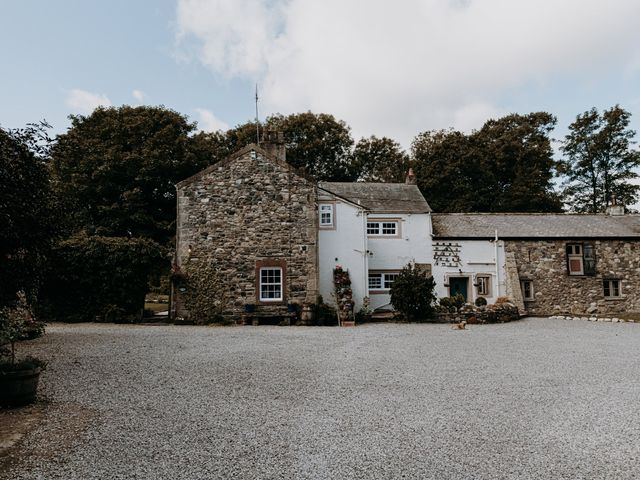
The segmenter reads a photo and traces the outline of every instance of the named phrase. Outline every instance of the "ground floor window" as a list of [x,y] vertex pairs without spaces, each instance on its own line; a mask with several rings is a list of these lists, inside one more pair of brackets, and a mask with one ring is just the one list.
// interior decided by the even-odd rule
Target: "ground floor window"
[[489,296],[490,294],[491,277],[487,275],[477,275],[477,294],[480,296]]
[[400,273],[398,272],[369,272],[368,277],[368,282],[370,293],[382,293],[390,291],[391,286]]
[[616,279],[604,279],[603,282],[604,298],[617,298],[621,296],[620,280]]
[[282,301],[283,297],[283,281],[282,268],[278,267],[264,267],[260,269],[260,301]]
[[529,280],[525,280],[521,281],[521,287],[524,301],[530,301],[535,300],[534,295],[533,282]]

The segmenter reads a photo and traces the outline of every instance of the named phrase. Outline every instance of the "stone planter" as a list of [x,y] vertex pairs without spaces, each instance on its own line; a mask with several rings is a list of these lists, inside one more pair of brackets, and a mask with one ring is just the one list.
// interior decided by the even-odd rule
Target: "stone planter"
[[0,371],[0,405],[12,407],[27,405],[34,402],[36,398],[38,384],[41,368],[29,369],[14,371]]

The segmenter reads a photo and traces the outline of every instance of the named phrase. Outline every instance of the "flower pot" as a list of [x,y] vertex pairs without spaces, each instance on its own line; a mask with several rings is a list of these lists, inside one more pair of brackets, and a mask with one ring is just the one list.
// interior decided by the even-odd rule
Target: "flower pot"
[[34,402],[36,398],[38,384],[41,368],[29,369],[14,371],[0,371],[0,405],[13,407],[27,405]]
[[245,312],[248,313],[254,313],[255,311],[255,304],[245,304],[244,307]]
[[296,313],[297,311],[297,304],[291,304],[291,303],[287,305],[287,309],[288,313]]

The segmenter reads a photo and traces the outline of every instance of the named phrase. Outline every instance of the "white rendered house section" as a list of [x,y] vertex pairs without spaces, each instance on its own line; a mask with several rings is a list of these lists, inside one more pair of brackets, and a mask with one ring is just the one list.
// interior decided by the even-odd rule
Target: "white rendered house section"
[[[334,201],[334,209],[333,224],[332,228],[320,228],[318,248],[319,254],[319,290],[325,303],[336,306],[333,281],[333,269],[338,265],[349,272],[352,288],[355,312],[362,308],[363,299],[366,295],[367,270],[366,265],[367,261],[365,227],[366,229],[366,216],[362,209],[345,202]],[[320,202],[321,206],[325,202]]]
[[[381,281],[385,281],[385,275],[400,271],[407,263],[432,264],[430,214],[386,214],[368,213],[366,222],[385,224],[397,222],[397,233],[393,235],[389,233],[382,235],[382,224],[379,231],[375,228],[369,228],[370,233],[378,231],[381,233],[367,235],[367,244],[369,252],[368,261],[368,271],[375,275],[380,274]],[[369,295],[371,308],[391,308],[389,291],[384,287],[380,289],[372,288]],[[393,228],[385,228],[386,232],[392,232]],[[375,279],[371,282],[376,283]]]
[[[497,297],[505,295],[506,289],[505,278],[506,278],[504,242],[500,239],[496,244],[495,240],[441,240],[435,239],[433,243],[434,256],[432,257],[433,273],[436,284],[436,293],[439,298],[450,296],[452,284],[463,282],[466,284],[467,300],[472,303],[480,296],[484,296],[488,303],[495,303]],[[478,277],[482,277],[489,280],[488,294],[482,294],[483,280]]]

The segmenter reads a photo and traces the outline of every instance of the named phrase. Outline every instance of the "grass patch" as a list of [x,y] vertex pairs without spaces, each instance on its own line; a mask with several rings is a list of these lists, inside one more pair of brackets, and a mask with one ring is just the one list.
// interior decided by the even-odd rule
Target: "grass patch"
[[640,322],[640,312],[630,312],[628,313],[627,313],[616,315],[619,318],[621,318],[628,321],[639,322]]

